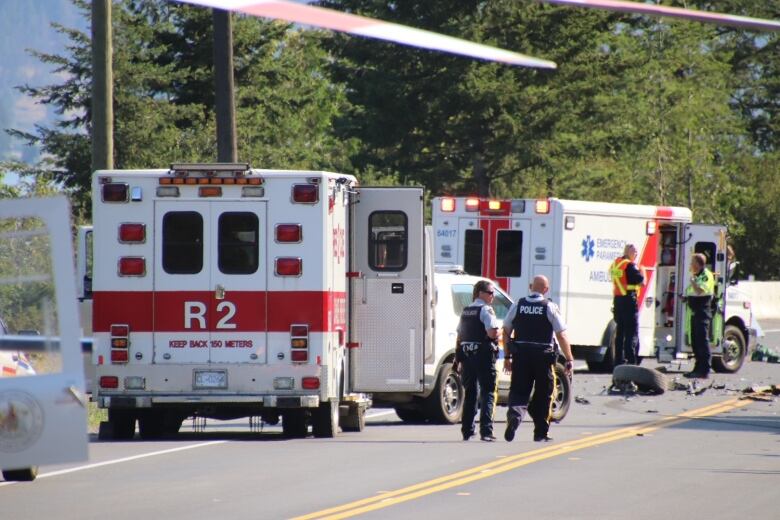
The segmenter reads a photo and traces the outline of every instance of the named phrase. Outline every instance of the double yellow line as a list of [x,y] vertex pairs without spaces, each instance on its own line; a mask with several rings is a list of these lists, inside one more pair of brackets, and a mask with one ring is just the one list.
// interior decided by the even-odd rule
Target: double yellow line
[[735,398],[705,407],[685,412],[675,416],[667,417],[641,425],[623,428],[526,452],[511,456],[455,473],[396,490],[294,518],[293,520],[334,520],[346,518],[384,508],[500,474],[529,464],[575,451],[649,433],[656,430],[693,419],[711,416],[745,406],[750,402],[746,399]]

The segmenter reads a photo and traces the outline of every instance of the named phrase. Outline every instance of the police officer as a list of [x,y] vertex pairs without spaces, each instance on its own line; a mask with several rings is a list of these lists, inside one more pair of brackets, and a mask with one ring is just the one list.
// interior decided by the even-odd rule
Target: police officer
[[[504,436],[507,441],[513,441],[515,433],[527,410],[534,422],[534,441],[543,442],[552,440],[548,435],[551,413],[552,397],[555,385],[554,365],[557,357],[553,336],[557,339],[566,360],[565,370],[567,378],[571,376],[573,359],[571,348],[565,333],[566,328],[557,306],[545,297],[549,289],[549,282],[545,276],[537,275],[530,286],[530,295],[516,302],[511,306],[503,322],[505,359],[504,369],[511,372],[511,383],[508,401],[507,424]],[[533,399],[528,402],[533,388]]]
[[499,323],[491,306],[494,296],[494,286],[486,280],[480,280],[473,287],[473,302],[463,310],[457,330],[458,335],[456,348],[455,369],[461,373],[465,392],[461,429],[463,440],[469,440],[475,433],[476,405],[477,395],[480,395],[480,440],[491,442],[495,440],[493,433],[493,420],[496,386],[496,369],[495,365],[498,349],[496,342],[499,336]]
[[692,371],[683,375],[689,378],[707,378],[710,370],[710,357],[709,330],[712,317],[712,309],[711,305],[715,287],[714,275],[706,266],[706,257],[699,253],[692,256],[690,267],[691,271],[691,281],[686,290],[686,300],[688,308],[686,319],[696,362]]
[[626,363],[637,364],[638,333],[638,319],[637,292],[644,282],[644,276],[634,263],[637,255],[637,248],[632,244],[627,244],[624,249],[624,254],[613,262],[610,271],[613,287],[613,314],[616,325],[615,350],[615,366]]

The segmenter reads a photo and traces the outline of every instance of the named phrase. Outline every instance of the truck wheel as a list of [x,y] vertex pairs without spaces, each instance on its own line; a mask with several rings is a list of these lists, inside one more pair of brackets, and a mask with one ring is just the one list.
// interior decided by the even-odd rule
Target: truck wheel
[[426,399],[425,406],[428,417],[432,422],[442,424],[453,424],[457,423],[461,420],[464,396],[464,390],[461,379],[459,374],[453,370],[451,363],[444,363],[441,368],[435,389]]
[[288,438],[305,438],[308,433],[306,410],[294,409],[296,410],[288,410],[282,413],[282,425],[283,435]]
[[419,424],[425,422],[426,416],[424,412],[418,408],[407,408],[398,406],[400,407],[395,407],[395,412],[402,421],[406,423],[415,424]]
[[551,417],[552,421],[558,423],[567,415],[571,401],[571,381],[565,373],[565,367],[560,363],[556,363],[554,366],[556,381],[552,402],[552,412]]
[[312,427],[314,436],[318,438],[332,438],[337,435],[339,426],[339,408],[338,401],[328,401],[320,404],[318,409],[313,414],[313,423]]
[[129,440],[133,438],[135,434],[135,428],[136,418],[134,413],[129,410],[113,409],[109,408],[108,415],[108,421],[104,421],[100,423],[98,435],[98,439],[103,440]]
[[339,423],[343,431],[352,432],[362,432],[365,427],[365,414],[366,410],[364,406],[358,405],[354,406],[349,406],[347,415],[340,419]]
[[712,367],[716,372],[723,373],[735,373],[741,368],[747,353],[745,338],[739,328],[733,325],[727,325],[724,330],[723,339],[723,355],[712,357]]
[[7,481],[32,481],[36,479],[38,472],[38,466],[33,466],[33,467],[21,469],[7,470],[2,471],[3,478]]
[[635,383],[640,390],[652,392],[658,394],[663,394],[668,388],[667,378],[661,373],[655,370],[644,367],[624,364],[615,367],[613,374],[613,385],[617,386],[621,384],[631,382]]

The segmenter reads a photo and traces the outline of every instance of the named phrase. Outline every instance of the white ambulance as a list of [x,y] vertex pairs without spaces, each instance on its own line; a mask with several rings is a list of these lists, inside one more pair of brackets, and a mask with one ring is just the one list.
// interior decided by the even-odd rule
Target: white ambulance
[[442,273],[434,289],[432,242],[423,223],[423,189],[411,187],[359,187],[353,176],[326,172],[254,170],[243,164],[174,165],[170,169],[97,171],[93,180],[93,228],[78,235],[80,297],[92,305],[93,398],[109,415],[100,428],[101,439],[132,438],[137,421],[141,438],[157,438],[177,431],[186,417],[226,419],[255,416],[272,425],[281,420],[285,436],[305,437],[310,423],[315,437],[332,437],[341,429],[362,431],[365,411],[371,402],[395,407],[403,419],[454,423],[460,419],[463,393],[459,378],[451,371],[458,311],[452,300],[453,285],[471,287],[477,278]]
[[474,197],[439,197],[433,199],[434,256],[437,264],[462,265],[466,272],[494,279],[514,298],[524,297],[533,275],[544,274],[551,280],[551,299],[558,304],[569,327],[568,335],[576,356],[587,361],[592,370],[609,371],[613,366],[615,325],[612,314],[612,285],[609,273],[610,264],[622,254],[626,243],[634,243],[639,251],[637,263],[646,271],[646,283],[639,293],[640,357],[657,357],[661,361],[684,360],[692,357],[692,350],[683,324],[685,309],[681,296],[690,279],[690,257],[695,253],[704,253],[709,260],[709,268],[716,274],[717,292],[712,332],[713,368],[718,371],[735,372],[741,367],[748,349],[755,341],[755,330],[751,328],[751,305],[731,287],[728,281],[726,231],[725,226],[692,224],[690,210],[685,208],[549,199],[492,200]]

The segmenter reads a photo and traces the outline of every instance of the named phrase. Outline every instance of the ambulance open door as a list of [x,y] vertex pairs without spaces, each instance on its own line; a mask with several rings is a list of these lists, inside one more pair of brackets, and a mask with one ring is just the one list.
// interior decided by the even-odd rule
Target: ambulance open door
[[[699,253],[704,254],[707,260],[707,268],[714,273],[715,280],[715,295],[713,301],[713,309],[710,333],[710,345],[712,353],[718,353],[722,352],[723,325],[725,317],[725,304],[727,262],[726,239],[726,228],[721,225],[685,224],[682,236],[678,266],[678,280],[682,281],[677,286],[677,294],[684,296],[687,289],[690,285],[692,276],[690,266],[693,255]],[[689,326],[686,322],[686,305],[677,305],[675,322],[680,324],[676,331],[678,348],[683,352],[692,353],[692,346],[688,332]]]
[[424,283],[423,188],[378,187],[374,188],[361,188],[353,202],[351,215],[350,322],[350,372],[351,390],[357,392],[405,392],[422,390],[423,380],[425,329]]
[[71,237],[69,204],[64,196],[55,198],[7,200],[0,202],[0,250],[3,258],[0,264],[0,311],[8,325],[0,334],[0,467],[6,480],[29,480],[34,479],[37,465],[81,461],[87,459],[86,403],[80,341]]

